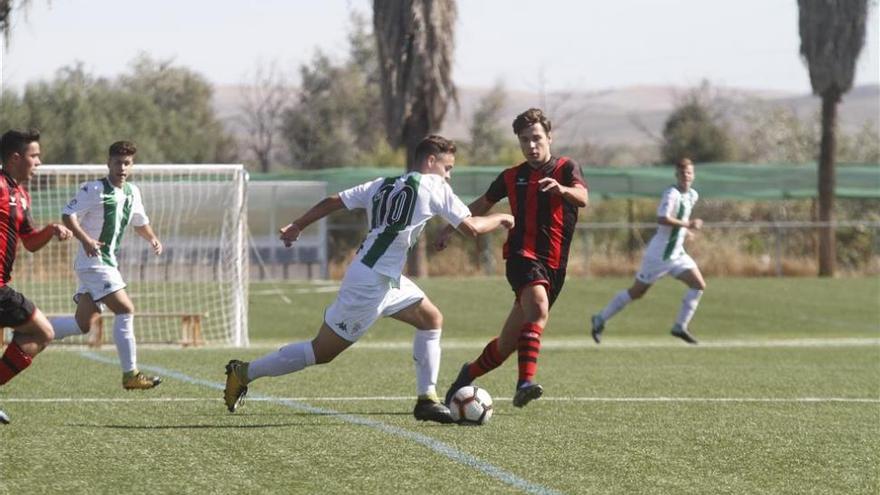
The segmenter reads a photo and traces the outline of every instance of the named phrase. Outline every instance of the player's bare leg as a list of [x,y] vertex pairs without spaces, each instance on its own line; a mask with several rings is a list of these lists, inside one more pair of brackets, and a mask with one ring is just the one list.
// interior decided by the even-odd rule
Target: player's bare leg
[[31,317],[28,321],[13,328],[13,337],[0,358],[0,385],[6,384],[31,365],[33,358],[45,348],[53,338],[54,334],[51,324],[39,309],[35,308]]

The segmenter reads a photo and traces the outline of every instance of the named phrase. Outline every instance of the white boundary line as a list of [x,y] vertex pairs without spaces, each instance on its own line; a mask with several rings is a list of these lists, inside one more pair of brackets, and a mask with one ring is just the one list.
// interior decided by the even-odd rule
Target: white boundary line
[[[706,349],[805,348],[880,347],[880,338],[815,338],[758,340],[754,339],[734,339],[711,341],[702,341],[697,345],[689,345],[670,337],[661,339],[626,339],[605,341],[601,344],[595,344],[590,338],[558,339],[549,338],[542,341],[542,349],[661,349],[672,348],[693,350]],[[412,340],[365,340],[357,343],[348,350],[369,350],[412,349]],[[486,340],[456,339],[442,339],[441,346],[445,349],[455,349],[478,350],[485,346]],[[182,348],[178,345],[139,343],[138,349],[156,349],[191,352],[201,349],[238,349],[227,345],[211,345],[195,348]],[[274,350],[289,343],[291,341],[259,341],[241,350]],[[76,351],[91,350],[87,345],[57,344],[49,346],[49,350],[68,351],[72,350]]]
[[[633,403],[826,403],[880,404],[880,398],[822,397],[796,397],[792,398],[770,397],[542,397],[541,402],[588,402]],[[98,397],[88,398],[58,397],[60,398],[4,398],[3,403],[107,403],[192,402],[222,402],[221,398],[195,397],[118,398],[102,398]],[[323,402],[349,402],[394,401],[410,402],[414,398],[409,396],[374,396],[352,397],[249,397],[248,402],[308,401]],[[495,397],[496,401],[510,401],[513,397]]]
[[[479,472],[515,489],[535,495],[556,495],[560,493],[553,489],[530,481],[502,468],[496,466],[427,435],[365,417],[314,406],[308,403],[254,393],[248,396],[248,401],[259,399],[296,410],[319,415],[331,416],[342,422],[371,428],[383,433],[416,443],[447,459]],[[194,385],[198,385],[215,390],[224,390],[226,384],[193,377],[174,370],[153,366],[142,365],[140,368],[147,371],[156,372],[163,376]],[[118,367],[118,361],[92,352],[82,352],[81,357]]]
[[[671,337],[662,340],[612,340],[597,344],[591,338],[575,339],[544,339],[541,344],[542,349],[581,349],[588,348],[601,349],[605,348],[620,349],[668,348],[691,349],[710,348],[715,349],[756,348],[823,348],[880,346],[880,338],[847,338],[825,339],[818,338],[798,339],[736,340],[702,341],[697,345],[688,345]],[[351,349],[410,349],[413,343],[409,339],[399,341],[364,341],[356,343]],[[443,349],[481,349],[485,346],[486,340],[469,340],[445,339],[440,342]],[[249,349],[259,350],[264,349],[274,349],[288,343],[272,341],[252,344]]]

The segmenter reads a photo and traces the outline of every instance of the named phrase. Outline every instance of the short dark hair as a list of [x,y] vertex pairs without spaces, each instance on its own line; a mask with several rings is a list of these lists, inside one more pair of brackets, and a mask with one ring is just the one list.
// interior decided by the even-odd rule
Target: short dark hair
[[114,142],[109,148],[109,155],[112,156],[116,155],[127,156],[132,156],[137,153],[137,149],[134,143],[127,141],[123,141]]
[[39,142],[40,134],[37,129],[22,130],[10,129],[0,137],[0,160],[5,165],[10,156],[15,153],[24,153],[31,142]]
[[524,129],[536,124],[540,124],[544,129],[546,133],[551,133],[551,123],[549,119],[547,119],[542,110],[537,108],[531,108],[517,116],[513,122],[513,133],[518,136]]
[[442,154],[455,154],[457,148],[453,141],[438,135],[429,135],[422,140],[415,149],[413,168],[422,163],[428,156],[432,155],[436,156]]

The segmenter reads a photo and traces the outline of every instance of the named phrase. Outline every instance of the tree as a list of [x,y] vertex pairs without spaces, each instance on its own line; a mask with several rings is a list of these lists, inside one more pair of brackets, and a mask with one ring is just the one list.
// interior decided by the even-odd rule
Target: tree
[[696,162],[715,162],[729,160],[732,156],[732,146],[728,130],[717,113],[713,112],[709,86],[705,81],[700,88],[690,91],[673,111],[666,121],[663,132],[661,151],[662,163],[676,163],[680,158],[687,156]]
[[57,70],[54,80],[28,83],[20,97],[15,92],[7,91],[0,103],[0,129],[10,128],[33,127],[40,129],[47,138],[41,146],[46,163],[102,163],[106,158],[107,146],[118,139],[130,139],[138,143],[138,161],[150,163],[220,163],[234,160],[232,140],[214,114],[211,104],[211,86],[198,75],[184,68],[171,66],[169,62],[159,62],[140,56],[133,65],[133,73],[115,79],[97,78],[87,73],[81,63]]
[[499,82],[485,95],[480,99],[473,115],[470,127],[470,143],[467,149],[469,163],[479,165],[501,164],[501,159],[512,140],[507,138],[503,128],[498,125],[507,96],[503,84]]
[[20,0],[17,7],[14,0],[0,0],[0,33],[5,41],[9,41],[10,34],[12,23],[12,12],[15,8],[25,8],[29,4],[29,0]]
[[382,143],[384,134],[381,126],[376,125],[376,116],[381,114],[381,101],[378,85],[378,69],[375,46],[366,21],[355,13],[352,17],[352,30],[349,36],[350,49],[348,60],[338,64],[320,51],[316,52],[310,65],[300,66],[300,90],[296,104],[283,113],[282,135],[296,167],[309,169],[344,166],[361,165],[373,158],[385,154]]
[[252,154],[258,165],[260,173],[268,173],[278,144],[277,142],[281,129],[283,115],[291,95],[291,91],[279,71],[277,65],[273,63],[267,67],[257,66],[251,84],[241,91],[242,99],[238,121],[246,133],[243,144],[246,149]]
[[819,276],[834,276],[835,266],[834,209],[835,163],[837,108],[842,96],[852,88],[856,63],[865,39],[865,24],[867,16],[867,0],[798,0],[799,10],[799,30],[801,41],[800,52],[807,63],[813,92],[822,99],[822,132],[820,145],[818,171],[819,220],[825,224],[820,228],[819,241]]
[[[412,163],[416,146],[425,136],[438,130],[442,124],[449,103],[457,98],[451,75],[454,45],[454,28],[457,12],[455,0],[374,0],[373,21],[378,53],[384,120],[387,137],[392,147],[405,147],[408,164]],[[423,242],[418,244],[415,255],[410,257],[410,273],[419,276],[427,276],[426,251]]]
[[738,159],[749,163],[805,163],[815,159],[818,140],[818,123],[811,120],[802,121],[792,109],[784,106],[772,105],[755,100],[744,104],[745,127],[739,139]]

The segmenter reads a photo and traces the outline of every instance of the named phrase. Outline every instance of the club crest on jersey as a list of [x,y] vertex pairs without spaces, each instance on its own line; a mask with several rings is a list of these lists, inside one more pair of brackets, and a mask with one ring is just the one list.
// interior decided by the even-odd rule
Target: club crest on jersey
[[[10,196],[9,205],[10,207],[14,207],[18,206],[18,202],[16,196]],[[26,200],[23,196],[20,201],[22,209],[27,209],[27,202]]]
[[519,177],[516,182],[516,186],[525,186],[529,184],[529,183],[528,179],[523,177]]

